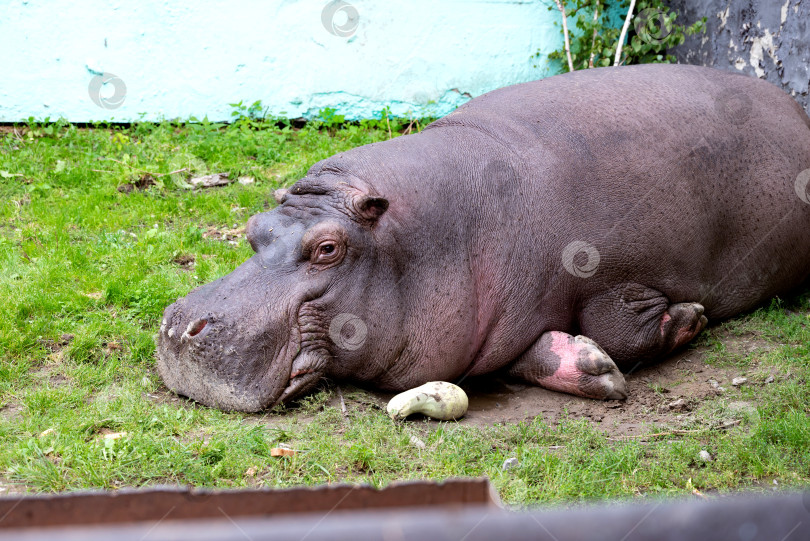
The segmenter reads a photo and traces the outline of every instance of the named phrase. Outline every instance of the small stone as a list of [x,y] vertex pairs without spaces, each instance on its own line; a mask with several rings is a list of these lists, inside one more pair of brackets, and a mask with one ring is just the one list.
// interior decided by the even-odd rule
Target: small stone
[[247,185],[251,184],[255,182],[254,178],[250,176],[241,176],[238,178],[238,182],[243,185]]
[[512,457],[505,460],[502,466],[502,470],[507,471],[516,467],[519,466],[519,462],[517,458],[513,457]]
[[227,173],[216,173],[214,174],[193,178],[188,181],[192,186],[197,187],[205,188],[223,186],[234,182],[229,178]]
[[743,385],[748,381],[746,377],[737,377],[732,380],[732,385],[736,387]]
[[417,437],[411,434],[410,439],[410,443],[416,447],[420,449],[424,449],[426,448],[426,444],[422,440]]
[[668,404],[668,408],[673,411],[688,411],[688,405],[686,401],[682,398],[678,398]]
[[765,379],[765,383],[768,384],[772,383],[775,381],[775,377],[772,375],[770,375]]
[[704,462],[710,462],[712,461],[712,457],[709,452],[705,450],[701,450],[699,454],[699,458]]

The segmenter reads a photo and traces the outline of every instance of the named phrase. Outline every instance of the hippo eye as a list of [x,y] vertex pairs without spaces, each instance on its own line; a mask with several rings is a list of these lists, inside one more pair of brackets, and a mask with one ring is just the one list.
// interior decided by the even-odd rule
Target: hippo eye
[[317,272],[338,264],[342,261],[347,251],[347,236],[344,229],[337,223],[329,221],[316,224],[302,237],[301,253],[302,259],[309,261],[311,272]]
[[335,262],[340,256],[340,251],[336,242],[332,240],[327,240],[320,243],[317,248],[314,255],[314,262],[322,264]]

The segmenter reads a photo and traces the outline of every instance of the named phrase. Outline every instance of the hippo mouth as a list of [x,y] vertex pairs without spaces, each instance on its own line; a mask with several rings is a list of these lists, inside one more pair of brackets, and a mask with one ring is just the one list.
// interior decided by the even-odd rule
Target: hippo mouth
[[288,383],[274,404],[276,405],[288,402],[304,394],[313,388],[322,377],[324,362],[324,355],[313,352],[301,352],[293,359]]
[[291,401],[295,398],[300,396],[305,393],[317,384],[321,377],[320,374],[313,372],[308,372],[291,375],[288,386],[283,391],[281,395],[275,404],[279,404]]

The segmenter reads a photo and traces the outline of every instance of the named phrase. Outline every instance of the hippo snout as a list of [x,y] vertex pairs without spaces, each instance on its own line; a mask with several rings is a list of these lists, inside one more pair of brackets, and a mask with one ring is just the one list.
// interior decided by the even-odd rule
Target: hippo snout
[[206,405],[226,410],[259,411],[277,402],[289,385],[293,358],[298,349],[292,344],[289,321],[282,309],[268,316],[267,299],[263,294],[250,296],[235,294],[229,279],[200,288],[166,308],[158,335],[157,346],[157,364],[160,375],[171,390]]

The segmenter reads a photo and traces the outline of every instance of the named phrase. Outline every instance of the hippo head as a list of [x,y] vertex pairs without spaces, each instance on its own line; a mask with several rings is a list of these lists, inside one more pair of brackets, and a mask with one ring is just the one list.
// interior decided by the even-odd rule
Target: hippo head
[[385,237],[383,220],[389,201],[344,176],[321,174],[316,177],[305,177],[277,199],[281,205],[272,211],[253,216],[247,223],[246,236],[255,254],[232,273],[195,290],[166,309],[159,334],[157,352],[159,373],[170,389],[206,405],[226,410],[257,411],[294,398],[313,388],[323,376],[371,379],[384,372],[400,346],[389,336],[399,309],[391,288],[396,289],[396,265],[379,245],[379,237]]

